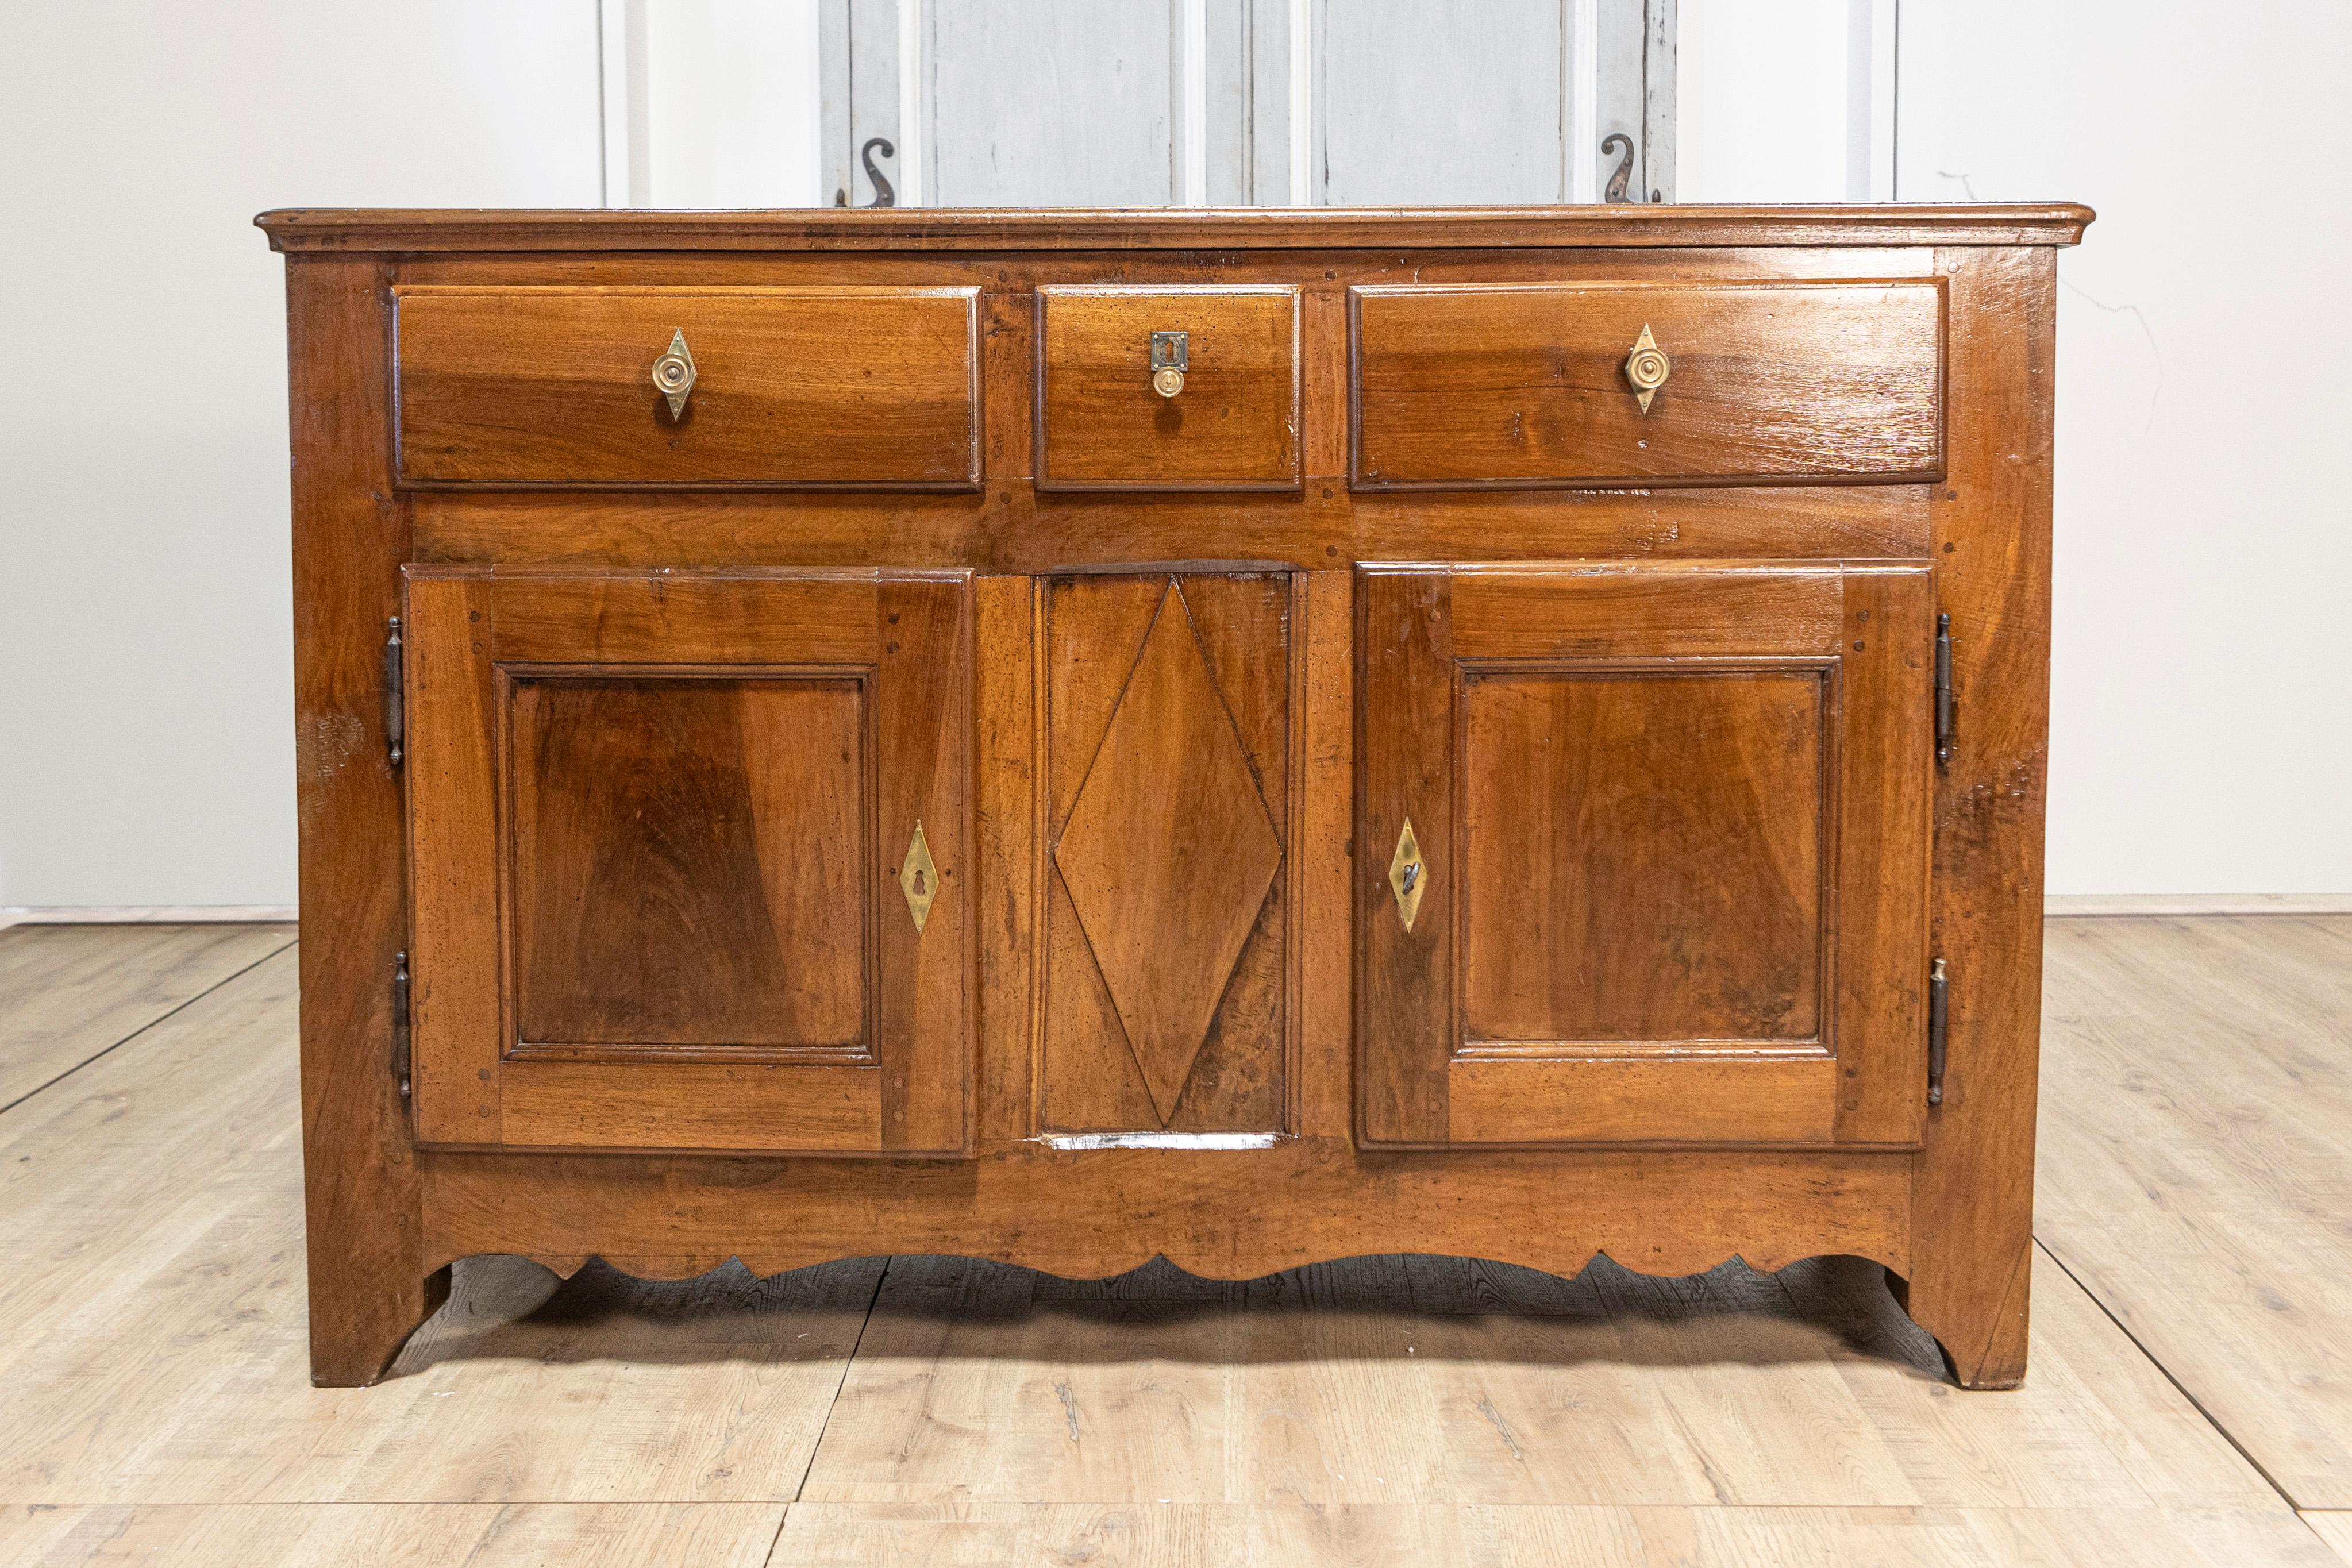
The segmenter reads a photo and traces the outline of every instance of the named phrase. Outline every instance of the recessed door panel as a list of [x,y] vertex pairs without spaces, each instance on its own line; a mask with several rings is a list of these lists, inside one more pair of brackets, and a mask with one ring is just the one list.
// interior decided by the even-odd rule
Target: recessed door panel
[[420,1138],[433,1144],[953,1154],[967,1145],[971,1051],[968,893],[970,622],[964,574],[499,574],[482,569],[412,568],[408,586],[409,782],[415,915],[412,944],[415,1110]]
[[1700,565],[1666,567],[1367,568],[1360,579],[1364,784],[1360,874],[1361,1132],[1375,1145],[1730,1142],[1907,1144],[1916,1136],[1924,1037],[1932,593],[1924,568]]

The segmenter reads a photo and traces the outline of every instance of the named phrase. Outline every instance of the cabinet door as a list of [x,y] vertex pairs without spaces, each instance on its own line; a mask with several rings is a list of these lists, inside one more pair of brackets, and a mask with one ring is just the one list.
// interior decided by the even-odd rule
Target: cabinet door
[[1914,1144],[1923,1116],[1932,727],[1932,576],[1925,567],[1702,564],[1364,568],[1359,582],[1362,777],[1359,831],[1359,1126],[1365,1143],[1417,1146],[1622,1143]]
[[520,573],[422,566],[408,570],[405,643],[411,849],[414,1104],[419,1139],[436,1145],[941,1154],[967,1147],[972,1060],[969,863],[971,613],[964,573]]

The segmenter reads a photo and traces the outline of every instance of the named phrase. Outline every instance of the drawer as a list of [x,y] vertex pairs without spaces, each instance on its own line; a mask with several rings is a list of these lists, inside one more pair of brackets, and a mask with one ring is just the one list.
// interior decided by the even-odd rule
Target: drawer
[[[1040,490],[1291,490],[1299,487],[1300,390],[1297,289],[1286,287],[1045,287],[1039,290],[1035,479]],[[1154,336],[1165,334],[1163,358],[1180,361],[1181,386],[1165,392],[1155,386]]]
[[[485,287],[421,286],[395,288],[398,476],[410,485],[601,485],[969,489],[979,483],[977,289],[906,287],[825,288]],[[655,380],[656,368],[680,338],[690,367],[678,404]]]
[[[1883,281],[1367,287],[1351,290],[1352,486],[1370,489],[1925,481],[1942,477],[1944,293],[1939,279]],[[1630,363],[1645,335],[1664,358],[1664,378],[1644,405]]]

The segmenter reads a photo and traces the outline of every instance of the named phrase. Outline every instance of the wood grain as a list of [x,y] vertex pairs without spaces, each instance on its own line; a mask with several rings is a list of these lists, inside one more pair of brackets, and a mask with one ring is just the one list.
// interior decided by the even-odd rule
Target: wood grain
[[[1391,1139],[1367,1118],[1366,1140],[1411,1145],[1600,1140],[1913,1143],[1923,1080],[1928,738],[1920,685],[1932,650],[1928,574],[1919,569],[1592,566],[1364,570],[1363,837],[1363,1103],[1377,1108],[1447,1078],[1445,1112]],[[1388,877],[1408,817],[1427,866],[1414,925],[1407,930]],[[1407,624],[1389,607],[1411,578],[1444,579],[1444,631]]]
[[[1373,1246],[1459,1250],[1570,1268],[1597,1247],[1647,1267],[1811,1250],[1867,1255],[1906,1274],[1965,1382],[2013,1378],[2022,1344],[2031,1019],[2016,1007],[2038,888],[2038,675],[2046,641],[2049,252],[2090,217],[2070,207],[1330,214],[277,214],[264,226],[296,249],[385,245],[339,267],[348,333],[313,352],[297,334],[299,402],[347,413],[335,482],[319,496],[341,643],[306,677],[347,706],[318,778],[359,790],[346,766],[380,708],[370,645],[409,566],[447,612],[425,630],[472,661],[476,611],[499,610],[483,663],[448,674],[520,683],[539,749],[577,781],[625,769],[646,745],[709,783],[562,818],[534,862],[532,982],[585,1038],[563,1049],[736,1051],[730,1061],[550,1060],[517,1027],[509,921],[449,940],[478,902],[506,787],[476,769],[456,793],[434,758],[504,755],[505,698],[471,698],[419,716],[434,753],[407,779],[453,847],[418,858],[419,1124],[434,1141],[430,1196],[398,1186],[409,1153],[387,1039],[366,1033],[401,936],[394,780],[341,817],[305,777],[305,831],[329,819],[357,876],[309,905],[337,934],[331,1056],[368,1086],[356,1142],[312,1141],[321,1181],[356,1184],[355,1218],[316,1232],[404,1280],[367,1226],[426,1226],[453,1257],[516,1250],[567,1269],[599,1253],[680,1272],[744,1249],[765,1261],[882,1245],[971,1249],[1101,1271],[1160,1247],[1210,1271],[1271,1269]],[[789,767],[737,766],[723,730],[768,753],[814,716],[740,716],[766,683],[822,666],[856,666],[876,685],[863,909],[824,931],[813,971],[737,960],[779,946],[773,904],[837,894],[829,862],[789,869],[729,824],[845,798]],[[1454,715],[1483,755],[1549,756],[1553,734],[1620,736],[1664,783],[1603,812],[1612,845],[1489,780],[1475,801],[1456,787]],[[1580,703],[1608,684],[1538,666],[1761,660],[1808,671],[1821,717],[1810,739],[1761,698],[1702,721]],[[390,309],[473,313],[427,356],[449,374],[399,382],[522,464],[393,483]],[[618,336],[694,301],[718,337],[683,425],[657,405],[634,361],[627,404],[559,420],[562,387],[604,388]],[[1219,432],[1181,428],[1135,391],[1135,311],[1212,306],[1196,392],[1237,364],[1271,393],[1214,397]],[[1416,412],[1428,483],[1509,488],[1384,492],[1350,486],[1349,406],[1381,396]],[[1423,333],[1400,377],[1350,376],[1349,304],[1501,311],[1478,330]],[[1922,626],[1953,613],[1965,742],[1932,807]],[[1925,956],[1956,964],[1954,1081],[1921,1159]],[[1429,886],[1441,915],[1402,945],[1383,874],[1404,816],[1438,849]],[[947,888],[919,937],[887,917],[909,821],[921,818]],[[1072,646],[1055,642],[1054,591],[1063,580],[1128,576],[1146,590]],[[1038,1141],[1074,1129],[1274,1136],[1268,1149],[1095,1150],[1106,1161]],[[1628,414],[1616,330],[1646,322],[1681,363],[1649,416]],[[1642,913],[1577,946],[1541,953],[1548,904],[1601,886]],[[1122,704],[1170,582],[1190,624],[1190,656],[1152,664],[1158,706]],[[667,988],[595,1023],[597,972],[646,951]],[[1496,445],[1493,411],[1528,389],[1562,391],[1578,416]],[[854,321],[905,308],[941,351],[880,355]],[[1543,699],[1481,714],[1455,700],[1463,659]],[[602,1158],[496,1153],[509,1114],[531,1138],[604,1140]],[[1647,1134],[1652,1146],[1601,1155],[1556,1147],[1529,1163],[1544,1118],[1562,1136]],[[1055,469],[1055,363],[1092,470]],[[855,414],[908,389],[909,457]],[[1188,863],[1136,871],[1124,834],[1195,844]],[[567,682],[659,708],[605,727]],[[1456,838],[1474,813],[1491,899],[1457,897],[1470,857]],[[841,972],[857,950],[868,978],[862,1063]],[[1213,873],[1278,862],[1256,899],[1220,891]],[[422,1309],[418,1291],[363,1309],[385,1349],[392,1321]],[[1106,889],[1150,884],[1145,916],[1114,919]],[[476,374],[478,347],[523,387],[519,404]],[[811,388],[831,412],[778,424],[784,399]],[[625,919],[599,922],[621,883],[652,891]],[[1147,487],[1120,496],[1053,488],[1064,477]],[[1662,1064],[1715,1076],[1678,1101]],[[734,347],[793,338],[751,373]],[[1405,701],[1382,661],[1426,664]],[[1165,486],[1269,482],[1274,491],[1186,493]],[[939,574],[1012,574],[997,587],[946,587]],[[1522,876],[1506,841],[1549,842]],[[1655,977],[1690,967],[1701,983],[1675,997]],[[889,1157],[971,1152],[967,1169]]]
[[814,673],[795,676],[554,676],[515,680],[508,695],[512,833],[515,1054],[554,1055],[574,1047],[811,1048],[871,1057],[868,955],[882,883],[869,873],[866,681]]
[[596,1255],[645,1278],[684,1278],[736,1257],[761,1273],[872,1252],[958,1252],[1094,1279],[1163,1257],[1204,1278],[1243,1279],[1339,1257],[1405,1250],[1486,1258],[1572,1274],[1599,1251],[1650,1272],[1687,1274],[1735,1255],[1772,1268],[1799,1258],[1851,1252],[1904,1270],[1900,1239],[1910,1223],[1906,1157],[1898,1153],[1729,1147],[1657,1153],[1556,1148],[1538,1161],[1517,1152],[1465,1147],[1439,1159],[1351,1149],[1343,1139],[1280,1138],[1265,1148],[1144,1147],[1065,1151],[1033,1144],[965,1162],[685,1156],[426,1151],[426,1221],[436,1261],[493,1252],[530,1256],[564,1271]]
[[1047,1127],[1059,1131],[1280,1131],[1286,1127],[1287,787],[1293,742],[1288,722],[1290,578],[1274,574],[1084,576],[1046,583],[1048,666],[1058,683],[1040,696],[1052,726],[1044,738],[1054,784],[1044,1093]]
[[312,1378],[342,1386],[373,1380],[439,1299],[418,1254],[419,1198],[410,1127],[393,1070],[392,981],[396,956],[408,943],[402,790],[389,760],[383,727],[383,666],[387,622],[402,611],[398,570],[411,548],[406,510],[393,498],[387,294],[392,268],[366,258],[304,257],[288,263],[289,363],[298,367],[290,403],[299,891],[314,938],[301,946],[303,1143],[320,1155],[305,1166]]
[[[419,1139],[438,1145],[960,1152],[969,1141],[971,1061],[969,915],[971,618],[963,574],[509,574],[418,569],[410,574],[411,848],[420,892],[412,964]],[[917,932],[897,878],[919,821],[940,880],[923,930]]]
[[279,209],[256,217],[274,248],[381,251],[695,250],[1218,249],[1274,246],[2052,246],[2077,244],[2095,214],[2078,204],[1945,205],[1454,207],[1438,209],[1151,209],[1068,211],[946,209],[671,213],[591,209],[567,211]]
[[2352,1357],[2343,1329],[2352,1315],[2352,1247],[2342,1223],[2352,1185],[2352,916],[2060,919],[2049,923],[2037,1229],[2044,1243],[2301,1508],[2352,1509]]
[[[1278,287],[1054,287],[1038,290],[1035,476],[1039,490],[1297,490],[1301,481],[1302,422],[1298,288]],[[1180,392],[1164,397],[1151,386],[1150,349],[1154,332],[1180,331],[1187,335],[1187,369]]]
[[[980,411],[976,290],[910,288],[717,290],[422,286],[396,287],[398,474],[404,484],[880,486],[970,489],[979,482]],[[673,414],[649,372],[682,332],[697,372],[682,413]]]
[[[0,1308],[25,1329],[0,1342],[0,1557],[78,1566],[142,1552],[178,1563],[374,1563],[389,1551],[481,1562],[758,1563],[782,1511],[774,1563],[997,1563],[1085,1552],[1108,1562],[1595,1562],[2178,1564],[2331,1567],[2341,1516],[2296,1514],[2116,1322],[2038,1251],[2033,1384],[2003,1398],[1956,1398],[1866,1263],[1829,1258],[1760,1276],[1735,1264],[1674,1281],[1598,1263],[1572,1281],[1459,1259],[1380,1256],[1227,1284],[1156,1266],[1099,1282],[944,1259],[875,1260],[762,1282],[737,1269],[679,1284],[644,1283],[593,1263],[564,1283],[514,1258],[461,1266],[451,1309],[414,1340],[390,1382],[360,1396],[300,1388],[299,1150],[278,1132],[297,1104],[295,960],[278,955],[0,1118],[0,1244],[29,1263],[0,1281]],[[2159,1310],[2233,1333],[2231,1376],[2340,1314],[2326,1297],[2265,1312],[2251,1291],[2327,1284],[2303,1251],[2332,1218],[2344,1142],[2326,1061],[2340,1049],[2345,920],[2063,921],[2053,929],[2043,1212],[2068,1246],[2112,1230],[2114,1258],[2228,1208],[2233,1231],[2284,1225],[2275,1254],[2146,1249],[2141,1294],[2113,1302],[2135,1335],[2161,1344]],[[2248,1448],[2327,1420],[2303,1378],[2248,1379],[2245,1402],[2219,1413]]]
[[[1360,488],[1791,483],[1839,479],[1894,483],[1941,476],[1943,293],[1933,281],[1893,283],[1466,285],[1374,287],[1351,289],[1351,483]],[[1671,373],[1644,410],[1624,368],[1644,330],[1670,358]]]
[[0,932],[0,1109],[76,1069],[236,974],[290,945],[295,934],[289,925],[220,924],[135,926],[27,924]]
[[[2228,1511],[2273,1521],[2256,1540],[2291,1540],[2289,1510],[2086,1297],[2066,1290],[2039,1347],[2047,1384],[2005,1400],[1957,1400],[1940,1379],[1935,1345],[1903,1319],[1872,1270],[1851,1260],[1822,1260],[1763,1276],[1734,1264],[1682,1281],[1652,1280],[1601,1261],[1571,1281],[1434,1259],[1367,1259],[1207,1292],[1170,1275],[1087,1287],[961,1260],[893,1260],[798,1505],[901,1510],[908,1520],[1014,1506],[1169,1504],[1243,1510],[1378,1511],[1408,1533],[1470,1507],[1504,1511],[1559,1505],[1696,1511],[1675,1522],[1690,1554],[1633,1561],[1770,1562],[1769,1529],[1742,1554],[1698,1555],[1699,1541],[1737,1541],[1763,1523],[1724,1510],[2043,1510],[2085,1562],[2112,1562],[2091,1510],[2138,1515],[2141,1540],[2174,1542],[2196,1510]],[[1295,1561],[1364,1560],[1307,1521]],[[1988,1534],[2038,1534],[2033,1522],[1986,1520]],[[1868,1550],[1796,1562],[1877,1562]]]
[[131,1561],[168,1562],[182,1568],[373,1568],[385,1563],[465,1563],[469,1568],[537,1568],[556,1562],[572,1568],[759,1568],[767,1562],[785,1510],[777,1504],[457,1504],[73,1506],[0,1516],[0,1550],[24,1564],[57,1568]]
[[1933,492],[1938,608],[1950,614],[1958,726],[1950,760],[1936,778],[1929,941],[1954,979],[1944,1103],[1927,1118],[1916,1176],[1918,1272],[1906,1281],[1909,1310],[1945,1346],[1967,1387],[2012,1386],[2023,1377],[2029,1310],[2048,715],[2055,257],[2050,251],[1956,250],[1937,255],[1950,288],[1950,484]]

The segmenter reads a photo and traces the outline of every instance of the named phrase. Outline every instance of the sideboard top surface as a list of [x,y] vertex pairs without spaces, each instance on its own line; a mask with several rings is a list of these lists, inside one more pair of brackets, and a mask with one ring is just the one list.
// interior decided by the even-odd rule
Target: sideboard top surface
[[275,249],[286,252],[747,251],[1218,249],[1676,247],[1842,245],[1997,246],[2074,245],[2095,214],[2079,204],[1746,206],[1744,205],[1575,205],[1453,208],[832,209],[662,211],[634,209],[279,209],[256,217]]

